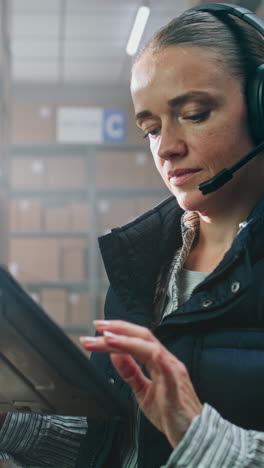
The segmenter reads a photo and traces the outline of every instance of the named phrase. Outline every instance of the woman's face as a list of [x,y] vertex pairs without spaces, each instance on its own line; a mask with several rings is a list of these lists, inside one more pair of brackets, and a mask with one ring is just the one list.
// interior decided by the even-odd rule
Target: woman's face
[[248,131],[246,106],[240,82],[229,74],[217,55],[208,49],[191,46],[171,46],[156,52],[146,51],[135,65],[132,74],[131,88],[137,123],[149,140],[156,167],[168,188],[175,196],[183,209],[200,211],[207,208],[213,200],[224,201],[234,193],[239,197],[239,191],[245,190],[244,183],[248,183],[248,170],[240,170],[233,180],[216,192],[205,196],[198,189],[199,184],[209,179],[225,167],[229,167],[253,148],[253,144]]

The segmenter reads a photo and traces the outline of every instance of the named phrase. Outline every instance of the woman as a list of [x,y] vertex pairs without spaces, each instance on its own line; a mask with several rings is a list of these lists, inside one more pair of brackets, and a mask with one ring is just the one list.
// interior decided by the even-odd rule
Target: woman
[[[241,23],[245,43],[237,35],[238,21],[228,16],[228,26],[207,12],[190,11],[175,19],[154,37],[137,59],[132,71],[131,89],[137,124],[149,141],[152,154],[158,171],[177,202],[169,200],[144,217],[99,241],[112,287],[106,305],[106,313],[111,318],[121,318],[153,328],[153,335],[148,329],[119,320],[100,321],[95,324],[102,336],[82,339],[85,349],[110,352],[112,363],[120,375],[131,387],[141,410],[154,426],[143,420],[139,431],[138,464],[127,466],[157,467],[166,462],[171,450],[175,449],[167,466],[207,467],[212,466],[256,466],[264,460],[263,434],[245,431],[231,424],[236,423],[248,429],[264,430],[264,415],[260,409],[263,391],[263,346],[257,343],[263,341],[264,310],[263,297],[263,253],[264,159],[262,154],[238,171],[231,181],[216,192],[204,196],[198,188],[200,184],[236,162],[255,147],[253,122],[249,123],[245,89],[253,70],[264,61],[264,39]],[[161,267],[156,293],[155,315],[151,304],[158,271]],[[208,403],[231,421],[225,421]],[[137,362],[145,365],[147,376],[143,372]],[[183,224],[180,240],[180,217]],[[160,432],[166,436],[165,443]]]
[[[264,463],[263,365],[263,241],[264,221],[263,178],[264,160],[261,154],[238,172],[233,179],[216,192],[203,196],[197,186],[237,161],[255,146],[254,122],[249,122],[245,88],[253,70],[264,61],[263,37],[230,16],[225,22],[209,13],[188,11],[157,33],[137,59],[132,70],[131,88],[137,124],[148,138],[156,167],[173,196],[133,222],[100,239],[100,245],[111,285],[106,300],[105,321],[95,322],[100,336],[81,339],[86,349],[102,352],[92,354],[94,361],[111,382],[121,388],[125,397],[131,398],[130,386],[137,402],[130,423],[88,421],[87,437],[82,441],[77,467],[133,468],[178,467],[230,467],[259,466]],[[47,453],[39,457],[39,466],[52,466],[52,452],[54,466],[70,466],[77,446],[72,443],[70,460],[65,424],[69,419],[55,423],[51,417],[46,426]],[[37,448],[44,445],[40,429],[34,436],[33,415],[17,436],[16,443],[21,449],[16,458],[25,465],[37,464]],[[15,454],[11,441],[12,415],[4,423],[0,448]],[[74,433],[79,441],[84,432],[83,427]],[[58,433],[56,450],[52,450],[52,441]],[[243,44],[237,34],[238,25],[243,34]]]

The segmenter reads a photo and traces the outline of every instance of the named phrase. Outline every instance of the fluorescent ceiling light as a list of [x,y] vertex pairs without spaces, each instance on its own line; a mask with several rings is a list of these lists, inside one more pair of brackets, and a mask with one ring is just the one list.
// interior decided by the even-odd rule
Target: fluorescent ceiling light
[[127,44],[126,51],[127,54],[132,56],[136,53],[146,25],[150,12],[150,8],[145,6],[141,6],[138,10],[134,24]]

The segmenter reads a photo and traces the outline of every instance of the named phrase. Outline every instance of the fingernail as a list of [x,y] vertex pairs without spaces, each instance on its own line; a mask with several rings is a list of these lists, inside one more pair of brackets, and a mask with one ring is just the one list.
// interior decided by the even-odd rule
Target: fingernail
[[92,336],[80,336],[79,339],[81,343],[92,342],[96,341],[96,337]]
[[119,336],[109,331],[104,331],[103,334],[105,337],[116,338]]
[[105,320],[94,320],[93,322],[96,327],[98,326],[102,326],[104,327],[109,326],[110,322],[111,321]]

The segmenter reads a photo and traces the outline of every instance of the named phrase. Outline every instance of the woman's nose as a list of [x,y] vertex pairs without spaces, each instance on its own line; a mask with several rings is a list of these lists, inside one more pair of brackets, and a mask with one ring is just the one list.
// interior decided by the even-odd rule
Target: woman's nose
[[187,146],[183,138],[178,133],[175,129],[170,129],[170,130],[162,133],[160,139],[160,143],[158,151],[158,156],[163,159],[169,159],[173,157],[184,157],[187,153]]

